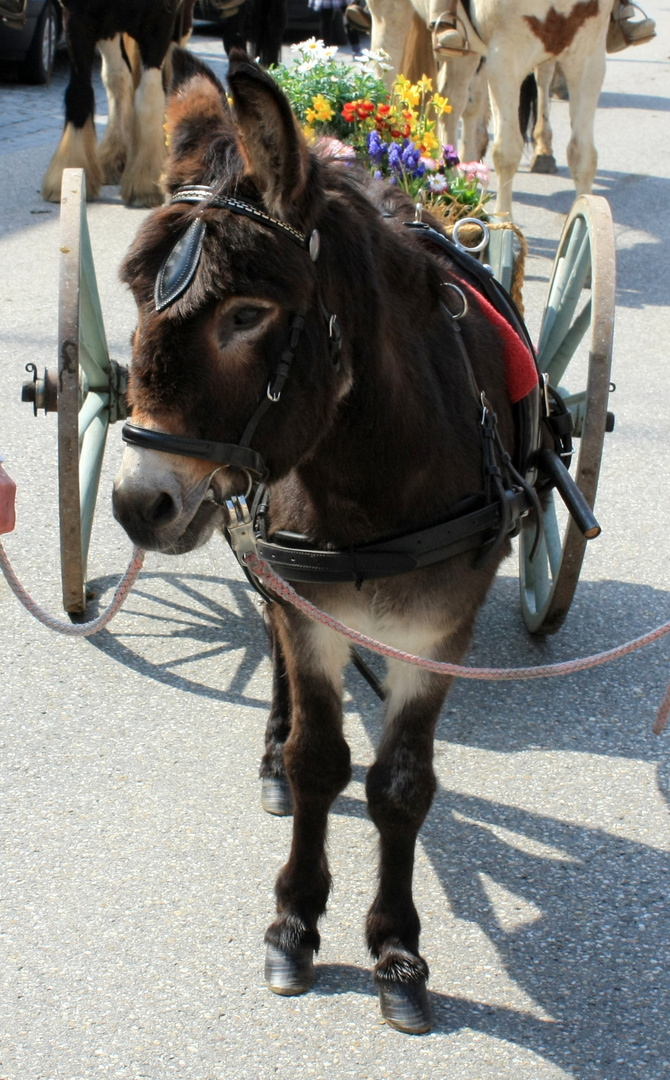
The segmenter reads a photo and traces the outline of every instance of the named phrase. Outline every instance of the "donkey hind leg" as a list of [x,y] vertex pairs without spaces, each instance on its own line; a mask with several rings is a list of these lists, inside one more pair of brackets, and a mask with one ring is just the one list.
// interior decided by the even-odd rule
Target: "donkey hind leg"
[[95,52],[95,41],[74,13],[67,21],[66,28],[68,47],[71,64],[70,79],[65,95],[65,127],[58,147],[53,156],[42,181],[41,192],[43,199],[60,203],[62,175],[64,168],[83,168],[86,176],[87,199],[95,199],[99,194],[102,178],[94,121],[94,93],[92,85],[92,71]]
[[271,707],[265,734],[265,749],[260,768],[260,775],[262,783],[261,802],[263,809],[268,813],[279,816],[287,816],[293,813],[293,800],[284,764],[284,746],[290,732],[290,701],[288,681],[284,656],[276,635],[271,634],[273,675]]
[[132,138],[133,124],[133,105],[134,89],[131,71],[122,53],[120,33],[113,38],[97,43],[102,57],[102,78],[107,93],[109,112],[107,128],[100,145],[99,156],[104,184],[117,184],[124,168]]
[[[368,771],[366,788],[369,812],[380,834],[380,860],[378,892],[367,916],[367,943],[375,960],[374,979],[378,989],[382,1016],[392,1026],[407,1033],[418,1034],[428,1031],[432,1022],[426,987],[428,968],[419,951],[420,922],[412,897],[412,881],[416,838],[432,802],[436,784],[432,765],[434,728],[451,680],[426,673],[399,663],[390,666],[386,686],[388,703],[385,728],[375,762]],[[440,655],[440,659],[454,660],[454,650],[450,648],[447,656]],[[458,659],[465,650],[458,648]]]
[[535,76],[537,87],[537,120],[532,134],[534,146],[534,152],[530,168],[531,172],[543,174],[556,174],[557,166],[552,147],[553,137],[549,116],[550,95],[552,82],[556,71],[556,62],[552,60],[539,65],[535,70]]
[[121,195],[126,205],[156,206],[162,203],[163,197],[159,182],[166,152],[163,125],[165,109],[165,98],[160,67],[143,68],[139,85],[134,95],[135,115],[131,149],[121,182]]
[[[468,108],[470,88],[478,67],[480,58],[476,53],[462,57],[451,58],[447,61],[440,62],[438,68],[437,87],[438,93],[448,98],[452,111],[443,115],[438,122],[440,140],[460,149],[458,154],[464,162],[471,160],[466,154],[464,143],[466,132],[464,115]],[[459,139],[459,127],[463,128]]]
[[347,642],[327,629],[301,627],[294,615],[274,608],[272,619],[284,652],[291,691],[291,730],[284,747],[284,762],[294,801],[293,834],[290,856],[276,881],[277,915],[264,936],[267,944],[265,975],[268,986],[276,993],[284,995],[300,994],[309,989],[313,981],[313,953],[319,949],[320,939],[317,924],[326,907],[331,881],[325,850],[328,811],[332,802],[351,779],[350,752],[342,733],[341,672],[349,657]]

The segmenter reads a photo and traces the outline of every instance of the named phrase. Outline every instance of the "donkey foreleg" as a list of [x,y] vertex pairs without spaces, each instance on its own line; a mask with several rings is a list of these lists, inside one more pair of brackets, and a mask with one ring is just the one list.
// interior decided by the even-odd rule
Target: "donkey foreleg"
[[366,787],[369,811],[380,835],[380,863],[378,892],[367,916],[367,943],[375,960],[374,977],[379,992],[382,1015],[393,1026],[411,1034],[430,1030],[431,1018],[426,989],[429,968],[419,952],[420,921],[412,897],[412,883],[416,838],[432,802],[436,784],[432,763],[434,729],[449,681],[399,664],[391,664],[386,686],[388,697],[388,717],[376,760],[368,772]]
[[288,680],[283,652],[276,635],[272,635],[270,627],[272,650],[272,695],[271,706],[265,733],[265,749],[260,768],[260,777],[262,782],[261,803],[267,813],[280,816],[289,816],[293,811],[293,801],[284,763],[284,747],[290,732],[290,701]]
[[293,614],[277,608],[272,612],[272,621],[285,657],[291,697],[291,718],[290,733],[284,745],[284,764],[291,787],[294,805],[292,846],[288,861],[281,871],[276,882],[277,916],[266,932],[267,949],[265,971],[266,982],[274,992],[285,995],[299,994],[309,989],[313,980],[312,954],[319,950],[320,940],[317,924],[326,907],[331,881],[325,849],[328,811],[334,799],[350,780],[350,752],[342,734],[341,672],[349,656],[348,644],[329,630],[306,628]]

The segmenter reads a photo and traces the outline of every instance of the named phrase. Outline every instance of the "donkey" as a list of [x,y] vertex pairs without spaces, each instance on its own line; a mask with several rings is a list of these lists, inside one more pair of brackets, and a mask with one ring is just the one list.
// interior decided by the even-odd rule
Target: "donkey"
[[[124,263],[122,278],[131,286],[139,311],[128,383],[133,422],[123,428],[127,446],[113,492],[114,514],[137,545],[174,554],[190,551],[223,528],[240,554],[248,542],[292,578],[304,598],[379,640],[438,660],[458,662],[467,650],[477,613],[509,544],[512,521],[486,493],[492,483],[503,500],[515,499],[485,447],[497,414],[496,442],[513,454],[516,438],[511,399],[538,400],[537,373],[531,353],[452,257],[458,250],[428,224],[405,225],[415,214],[409,197],[319,147],[308,147],[286,99],[272,78],[238,49],[231,51],[229,77],[232,105],[214,75],[188,52],[176,50],[166,116],[171,148],[165,169],[168,204],[147,217]],[[265,592],[273,646],[273,691],[261,772],[269,811],[289,812],[282,790],[288,778],[294,811],[291,853],[276,882],[277,913],[267,932],[266,980],[276,994],[300,994],[309,988],[331,881],[325,850],[328,808],[350,780],[350,752],[342,732],[342,672],[350,657],[348,641]],[[420,921],[411,896],[415,843],[434,794],[433,735],[450,680],[390,659],[384,689],[385,729],[365,784],[369,811],[380,835],[379,889],[367,916],[367,936],[384,1019],[402,1031],[423,1032],[430,1027],[426,964],[419,951]],[[521,346],[524,385],[511,389],[503,358],[512,338]],[[453,543],[464,522],[486,518],[489,527]]]
[[[165,101],[162,69],[172,40],[186,43],[191,31],[194,0],[62,0],[66,35],[71,67],[70,79],[65,96],[65,124],[63,134],[42,181],[42,197],[49,201],[60,202],[62,171],[68,167],[85,168],[88,199],[98,198],[101,184],[121,183],[122,198],[127,205],[159,206],[163,196],[158,184],[165,155],[165,142],[163,128]],[[92,75],[96,44],[102,55],[102,75],[109,102],[109,119],[106,132],[98,151],[94,121],[94,98]]]
[[[446,140],[456,146],[459,122],[468,104],[469,87],[483,54],[487,56],[486,71],[490,91],[494,130],[492,154],[498,185],[495,213],[511,217],[513,178],[521,159],[524,144],[518,121],[520,91],[525,78],[536,69],[558,59],[566,77],[570,102],[571,135],[566,154],[577,195],[590,192],[596,172],[597,158],[593,132],[595,112],[605,72],[606,54],[605,43],[612,5],[606,0],[470,0],[466,8],[458,1],[459,26],[468,28],[469,53],[439,63],[438,90],[449,97],[453,112],[446,118]],[[390,56],[393,69],[398,71],[415,12],[428,30],[436,0],[368,0],[372,17],[371,48],[385,50]],[[545,107],[541,105],[534,135],[540,156],[551,156],[551,136]],[[461,155],[468,161],[476,148],[468,137]]]

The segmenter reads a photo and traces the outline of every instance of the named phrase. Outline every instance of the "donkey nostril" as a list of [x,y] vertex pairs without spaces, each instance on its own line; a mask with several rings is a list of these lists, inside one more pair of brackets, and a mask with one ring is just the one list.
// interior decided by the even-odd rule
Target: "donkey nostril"
[[172,497],[166,492],[161,492],[156,498],[145,506],[144,515],[146,521],[156,526],[168,524],[177,514],[178,510]]

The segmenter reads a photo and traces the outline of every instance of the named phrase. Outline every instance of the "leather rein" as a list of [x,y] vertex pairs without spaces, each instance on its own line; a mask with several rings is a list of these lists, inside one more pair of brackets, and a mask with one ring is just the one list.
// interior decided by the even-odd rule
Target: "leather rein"
[[[542,514],[536,492],[515,467],[499,438],[495,414],[477,384],[458,323],[467,311],[467,300],[455,285],[463,300],[463,310],[455,317],[443,303],[443,311],[450,320],[481,419],[484,471],[484,494],[460,500],[439,522],[344,551],[317,549],[306,535],[276,531],[270,540],[267,535],[268,492],[264,483],[269,472],[261,455],[249,446],[264,413],[280,399],[305,322],[306,311],[295,313],[290,321],[288,342],[270,378],[265,395],[245,427],[238,443],[231,444],[165,433],[126,422],[121,437],[128,445],[209,461],[243,470],[249,476],[250,507],[245,496],[231,497],[225,504],[229,519],[225,536],[254,587],[266,595],[244,564],[243,557],[252,550],[288,580],[331,583],[386,577],[430,565],[478,548],[486,559],[517,531],[522,516],[534,509],[537,524],[535,550],[542,535]],[[427,224],[417,221],[404,223],[446,253],[474,283],[535,356],[527,330],[511,298],[493,276],[490,269]],[[184,293],[195,276],[202,252],[206,223],[200,213],[175,244],[159,269],[154,292],[156,311],[162,311]],[[309,237],[250,203],[238,199],[215,196],[210,186],[192,185],[178,189],[170,203],[204,204],[245,216],[286,236],[308,253],[314,263],[318,259],[320,242],[316,228]],[[317,290],[317,303],[327,324],[331,361],[338,367],[342,340],[336,315],[329,314]]]

